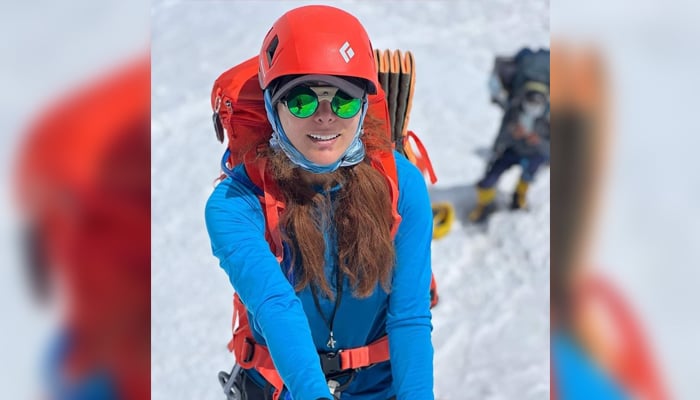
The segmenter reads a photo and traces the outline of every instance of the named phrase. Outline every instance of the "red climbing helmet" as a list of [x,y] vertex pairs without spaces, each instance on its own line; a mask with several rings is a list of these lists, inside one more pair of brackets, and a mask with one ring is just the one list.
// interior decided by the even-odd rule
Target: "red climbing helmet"
[[373,48],[366,31],[357,18],[342,10],[328,6],[313,5],[296,8],[287,12],[275,22],[265,38],[259,56],[259,70],[258,75],[261,88],[266,89],[278,78],[291,75],[319,75],[330,76],[331,80],[323,79],[323,81],[341,87],[332,80],[335,76],[354,78],[360,78],[360,82],[368,94],[375,94],[379,86]]

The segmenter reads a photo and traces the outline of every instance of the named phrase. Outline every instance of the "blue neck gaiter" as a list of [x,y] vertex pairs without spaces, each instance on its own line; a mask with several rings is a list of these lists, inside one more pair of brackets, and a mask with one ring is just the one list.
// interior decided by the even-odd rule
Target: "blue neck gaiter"
[[363,133],[362,127],[368,107],[368,102],[366,98],[363,101],[360,117],[357,130],[350,145],[337,161],[327,165],[319,165],[309,160],[295,148],[286,135],[283,129],[277,113],[272,104],[270,91],[266,89],[264,92],[264,98],[266,113],[273,130],[272,136],[269,142],[271,148],[275,150],[281,149],[293,163],[307,171],[318,174],[332,172],[336,170],[340,167],[356,165],[364,159],[365,153],[364,143],[360,139]]

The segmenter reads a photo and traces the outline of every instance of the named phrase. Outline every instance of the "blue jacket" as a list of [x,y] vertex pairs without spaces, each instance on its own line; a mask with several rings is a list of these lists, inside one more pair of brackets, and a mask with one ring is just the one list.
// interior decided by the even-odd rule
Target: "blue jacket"
[[552,334],[551,343],[552,365],[557,398],[563,400],[582,400],[591,399],[622,400],[631,398],[623,390],[621,386],[616,382],[592,360],[570,333],[563,331],[557,331]]
[[[429,197],[422,174],[401,155],[395,152],[399,189],[398,210],[402,218],[395,240],[396,262],[389,296],[378,285],[372,295],[364,299],[354,297],[347,281],[343,282],[342,300],[335,316],[333,330],[337,349],[365,346],[388,333],[391,360],[358,372],[341,397],[345,400],[386,400],[395,394],[398,400],[433,400],[433,350],[430,336],[432,331],[429,291],[431,276],[431,261],[432,215]],[[313,400],[330,396],[327,384],[320,366],[318,353],[332,351],[327,345],[330,329],[316,308],[309,286],[297,294],[288,279],[289,261],[285,260],[280,267],[264,237],[265,219],[257,194],[262,193],[248,178],[243,167],[239,166],[215,188],[206,205],[206,222],[214,253],[248,311],[250,324],[257,341],[267,346],[278,371],[294,400]],[[331,230],[326,236],[326,275],[334,291],[335,287],[336,253],[337,247]],[[330,319],[335,303],[321,295],[318,299],[326,319]]]

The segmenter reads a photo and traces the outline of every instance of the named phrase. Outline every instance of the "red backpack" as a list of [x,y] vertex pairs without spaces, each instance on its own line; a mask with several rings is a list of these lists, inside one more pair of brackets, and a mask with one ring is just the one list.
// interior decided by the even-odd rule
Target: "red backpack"
[[[243,164],[249,179],[264,192],[259,198],[265,215],[266,224],[265,235],[272,251],[281,263],[283,255],[282,241],[278,225],[279,217],[285,206],[284,202],[274,181],[267,173],[265,157],[257,157],[259,151],[269,141],[272,131],[265,111],[263,95],[258,79],[258,57],[256,56],[226,71],[215,80],[210,102],[214,111],[213,120],[218,140],[223,143],[226,136],[228,146],[221,162],[223,171],[231,171],[236,165]],[[235,355],[237,363],[244,369],[256,369],[275,389],[272,400],[278,399],[284,384],[273,364],[267,348],[255,342],[247,320],[247,312],[239,297],[234,294],[233,337],[227,346]],[[358,348],[345,350],[338,354],[339,370],[363,368],[389,359],[389,352],[387,335],[372,344]],[[395,159],[392,151],[368,151],[367,155],[372,166],[385,176],[390,189],[394,222],[392,228],[392,235],[396,234],[401,218],[398,212],[398,183]],[[368,115],[383,123],[380,128],[388,139],[392,137],[387,101],[383,89],[379,86],[377,95],[369,95]],[[434,277],[431,282],[431,307],[438,303]],[[230,377],[225,373],[219,376],[223,386]]]

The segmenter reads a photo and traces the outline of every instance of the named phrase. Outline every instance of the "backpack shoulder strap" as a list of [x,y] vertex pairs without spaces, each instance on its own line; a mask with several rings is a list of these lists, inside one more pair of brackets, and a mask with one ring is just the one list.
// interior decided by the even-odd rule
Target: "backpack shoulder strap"
[[392,212],[393,222],[391,232],[393,238],[398,231],[398,227],[401,221],[401,217],[398,211],[398,200],[399,196],[398,175],[395,157],[393,152],[381,152],[371,159],[371,165],[385,176],[390,188],[390,192],[392,207]]
[[270,245],[270,248],[279,262],[282,262],[284,251],[279,224],[279,217],[285,208],[285,204],[277,186],[274,181],[267,172],[267,159],[262,156],[251,161],[244,163],[245,170],[252,183],[260,189],[262,193],[259,198],[264,213],[266,226],[265,231],[266,239]]

